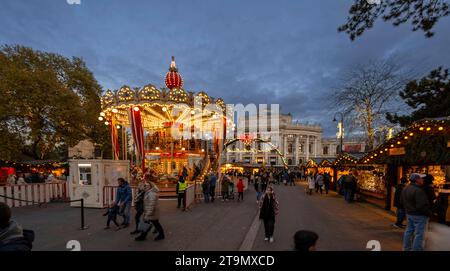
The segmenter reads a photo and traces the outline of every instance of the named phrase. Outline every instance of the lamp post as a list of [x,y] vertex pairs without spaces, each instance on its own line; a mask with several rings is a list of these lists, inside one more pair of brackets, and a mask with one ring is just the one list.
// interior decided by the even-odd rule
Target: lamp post
[[344,130],[344,126],[343,121],[344,123],[344,117],[343,113],[339,112],[336,112],[334,116],[333,122],[336,122],[336,115],[340,115],[340,122],[338,124],[339,131],[337,135],[340,137],[340,154],[342,154],[343,150],[343,142]]

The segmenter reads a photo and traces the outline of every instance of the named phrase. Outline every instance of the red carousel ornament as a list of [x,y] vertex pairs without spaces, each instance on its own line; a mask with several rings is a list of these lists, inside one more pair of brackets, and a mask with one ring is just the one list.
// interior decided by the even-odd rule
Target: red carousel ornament
[[165,81],[166,86],[170,89],[177,88],[181,88],[183,85],[183,81],[181,76],[178,72],[178,69],[177,69],[174,56],[172,56],[172,59],[171,64],[169,70],[170,71],[166,74]]

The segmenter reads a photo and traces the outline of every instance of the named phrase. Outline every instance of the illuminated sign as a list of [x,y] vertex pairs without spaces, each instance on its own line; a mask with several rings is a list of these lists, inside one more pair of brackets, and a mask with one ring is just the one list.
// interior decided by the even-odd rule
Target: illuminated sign
[[405,148],[403,147],[399,147],[401,148],[393,148],[389,149],[389,155],[393,156],[400,155],[405,155],[406,153]]

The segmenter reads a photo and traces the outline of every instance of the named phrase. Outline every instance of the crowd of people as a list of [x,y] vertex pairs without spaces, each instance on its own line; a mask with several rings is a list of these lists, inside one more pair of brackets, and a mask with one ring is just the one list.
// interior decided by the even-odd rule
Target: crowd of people
[[20,173],[16,175],[14,174],[9,174],[6,180],[6,185],[21,185],[33,183],[48,183],[53,182],[59,180],[50,172],[46,172],[42,173],[37,171],[36,172],[29,174]]

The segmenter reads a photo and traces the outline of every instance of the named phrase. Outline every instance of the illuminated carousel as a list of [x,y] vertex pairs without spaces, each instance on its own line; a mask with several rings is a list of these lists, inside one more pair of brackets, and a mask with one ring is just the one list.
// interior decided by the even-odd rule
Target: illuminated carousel
[[[166,88],[159,89],[155,86],[150,84],[140,88],[132,88],[125,86],[116,91],[108,90],[101,99],[102,110],[98,119],[110,127],[114,158],[127,160],[127,153],[131,153],[132,162],[145,172],[149,170],[159,175],[159,179],[173,178],[185,168],[190,172],[196,167],[205,167],[210,164],[207,158],[220,155],[220,146],[226,137],[227,133],[231,134],[234,126],[232,122],[232,115],[228,116],[225,103],[221,98],[214,99],[204,92],[188,92],[183,89],[183,81],[173,58],[168,72],[165,77]],[[132,147],[131,152],[127,152],[128,145]],[[129,133],[131,138],[126,138]]]

